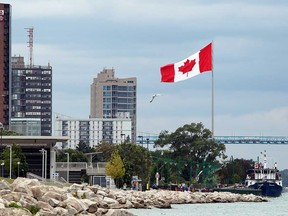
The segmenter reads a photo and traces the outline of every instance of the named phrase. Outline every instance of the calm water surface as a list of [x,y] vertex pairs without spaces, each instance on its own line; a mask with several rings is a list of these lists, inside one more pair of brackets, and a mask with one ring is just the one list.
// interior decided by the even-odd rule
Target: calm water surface
[[188,215],[207,216],[269,216],[288,216],[288,193],[283,193],[281,197],[275,198],[266,198],[270,201],[266,202],[256,203],[249,202],[249,203],[244,202],[230,203],[222,203],[200,204],[192,204],[172,205],[172,209],[129,209],[128,211],[138,216],[184,216]]

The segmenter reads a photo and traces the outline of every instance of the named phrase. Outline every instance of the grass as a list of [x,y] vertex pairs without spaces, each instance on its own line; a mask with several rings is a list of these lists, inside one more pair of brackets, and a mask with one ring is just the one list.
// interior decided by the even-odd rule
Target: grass
[[6,178],[0,177],[0,181],[3,180],[10,184],[12,184],[14,181],[14,179]]

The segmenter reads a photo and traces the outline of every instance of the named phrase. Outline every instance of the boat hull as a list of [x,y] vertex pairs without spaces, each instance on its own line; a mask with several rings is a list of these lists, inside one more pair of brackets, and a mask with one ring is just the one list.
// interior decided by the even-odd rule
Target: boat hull
[[262,196],[262,191],[261,189],[247,188],[214,188],[213,191],[220,192],[228,192],[240,194],[252,194],[260,196]]
[[278,197],[281,196],[283,188],[283,187],[273,182],[258,182],[253,185],[250,185],[249,188],[257,189],[261,189],[262,196],[274,197]]

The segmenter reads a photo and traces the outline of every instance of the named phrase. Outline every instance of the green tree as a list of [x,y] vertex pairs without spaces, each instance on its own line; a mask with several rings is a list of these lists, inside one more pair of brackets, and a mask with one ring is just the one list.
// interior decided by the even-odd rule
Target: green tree
[[222,165],[222,169],[217,172],[220,178],[220,182],[223,184],[243,183],[245,183],[244,182],[246,178],[246,171],[249,169],[253,168],[254,163],[253,160],[239,159],[235,158],[237,159],[227,161]]
[[76,147],[77,150],[84,153],[88,153],[92,151],[92,148],[88,145],[90,144],[85,143],[84,141],[80,141],[78,145]]
[[88,162],[87,156],[82,152],[75,149],[69,149],[60,151],[57,152],[56,161],[59,162],[67,162],[67,154],[64,153],[69,153],[69,161],[72,162]]
[[116,149],[116,145],[115,144],[105,143],[106,142],[99,144],[94,148],[95,152],[99,152],[100,153],[95,156],[97,159],[97,161],[102,162],[106,162],[110,159],[112,154]]
[[119,179],[120,179],[124,176],[125,172],[125,168],[122,160],[119,154],[118,150],[117,150],[113,152],[111,158],[106,165],[105,168],[107,175],[111,176],[115,181],[116,184],[119,188]]
[[[209,129],[206,129],[202,123],[190,123],[178,128],[175,132],[170,133],[166,130],[161,132],[159,136],[159,139],[155,141],[155,145],[162,147],[169,145],[169,149],[171,150],[171,154],[170,159],[173,160],[172,164],[175,163],[178,165],[178,171],[185,180],[189,180],[191,176],[191,170],[193,170],[194,179],[200,170],[207,170],[207,166],[212,165],[219,158],[226,158],[225,151],[225,144],[218,144],[213,140],[212,133]],[[181,167],[181,171],[179,171],[179,164]]]
[[[11,171],[14,176],[18,176],[18,165],[19,167],[19,177],[21,174],[27,175],[25,174],[28,170],[28,164],[27,164],[25,155],[22,152],[22,151],[21,147],[15,144],[13,144],[12,147],[12,169]],[[4,148],[2,153],[1,155],[2,161],[4,164],[5,169],[8,173],[10,170],[10,148]],[[19,166],[18,164],[19,161]]]
[[20,134],[14,131],[4,130],[2,132],[2,136],[20,136],[23,134]]
[[137,176],[142,179],[143,183],[148,183],[150,178],[150,172],[152,163],[152,159],[149,151],[145,148],[139,145],[130,143],[129,142],[125,142],[118,145],[117,148],[121,157],[123,160],[125,167],[125,171],[126,169],[125,175],[123,179],[125,183],[130,184],[133,176]]
[[221,158],[225,157],[225,144],[217,144],[212,138],[212,134],[210,130],[205,128],[202,123],[191,123],[178,128],[175,132],[169,134],[168,131],[162,131],[159,136],[159,139],[155,141],[155,145],[162,147],[169,144],[172,151],[173,151],[174,157],[179,157],[183,159],[190,159],[194,161],[201,162],[206,161],[204,162],[209,162],[214,161],[217,157],[221,157]]

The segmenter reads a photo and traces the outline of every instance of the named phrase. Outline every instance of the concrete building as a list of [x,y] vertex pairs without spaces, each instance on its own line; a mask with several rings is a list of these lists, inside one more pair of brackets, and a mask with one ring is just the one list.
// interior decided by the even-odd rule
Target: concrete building
[[11,93],[11,116],[10,129],[23,135],[32,136],[52,136],[52,68],[48,62],[48,66],[25,65],[24,57],[18,56],[14,56],[12,59]]
[[[27,174],[26,172],[24,173],[20,168],[19,176],[26,177],[30,173],[34,174],[34,177],[42,177],[42,179],[51,179],[56,172],[56,152],[54,148],[57,142],[61,142],[65,141],[69,138],[67,137],[43,136],[2,136],[1,139],[0,152],[3,152],[4,148],[10,147],[14,144],[20,146],[25,157],[26,162],[28,166]],[[10,167],[7,165],[9,164],[1,163],[1,176],[5,177],[9,177],[9,171],[4,170],[4,166]],[[12,174],[12,178],[18,177],[15,175],[13,170]],[[14,154],[12,154],[12,161],[14,160],[13,157]],[[13,152],[13,148],[9,148],[12,150]],[[15,167],[15,163],[13,161],[14,165]]]
[[137,81],[135,77],[127,78],[116,78],[114,69],[103,69],[103,71],[98,74],[96,79],[95,77],[91,86],[90,112],[90,118],[98,118],[113,119],[118,118],[119,114],[124,113],[129,113],[132,121],[132,134],[130,138],[132,142],[136,143],[136,115],[137,105],[136,101],[137,89]]
[[118,144],[125,140],[123,139],[131,136],[131,127],[132,123],[128,113],[125,115],[117,117],[119,118],[109,119],[98,118],[82,119],[64,119],[60,117],[56,117],[55,132],[57,136],[66,136],[70,139],[62,143],[62,146],[57,144],[57,147],[65,149],[70,148],[75,149],[80,142],[84,142],[92,148],[100,143],[105,142],[112,144]]
[[10,86],[11,64],[10,60],[11,52],[11,6],[8,4],[4,4],[0,3],[0,29],[1,27],[0,34],[0,96],[1,94],[0,101],[0,122],[3,123],[5,130],[9,127],[10,112],[10,108],[9,91],[11,84]]

